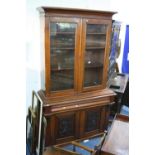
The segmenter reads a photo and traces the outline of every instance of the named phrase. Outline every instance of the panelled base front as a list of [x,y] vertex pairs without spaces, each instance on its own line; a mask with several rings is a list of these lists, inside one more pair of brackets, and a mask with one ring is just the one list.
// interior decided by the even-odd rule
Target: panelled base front
[[110,111],[110,104],[112,104],[114,99],[115,93],[109,90],[109,94],[104,93],[102,96],[96,96],[89,94],[84,96],[80,96],[65,100],[54,100],[45,98],[42,91],[40,91],[39,94],[42,99],[44,103],[44,109],[43,107],[44,114],[47,120],[47,126],[45,142],[45,146],[49,146],[57,144],[64,143],[77,139],[84,138],[91,136],[104,131],[106,128],[108,124],[108,119]]

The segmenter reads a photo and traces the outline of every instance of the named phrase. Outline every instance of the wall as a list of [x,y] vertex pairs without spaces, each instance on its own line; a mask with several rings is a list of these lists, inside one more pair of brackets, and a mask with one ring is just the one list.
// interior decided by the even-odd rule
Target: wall
[[[43,6],[65,7],[75,8],[92,9],[97,10],[101,10],[116,11],[120,13],[113,18],[119,20],[120,20],[124,19],[125,15],[124,14],[125,10],[124,10],[113,0],[70,0],[72,1],[66,0],[27,0],[26,9],[26,111],[31,102],[32,90],[38,91],[41,87],[41,75],[43,72],[42,68],[43,68],[41,61],[42,60],[41,53],[41,39],[42,37],[40,33],[40,22],[39,13],[37,10],[38,7]],[[124,36],[122,32],[122,41]],[[121,59],[119,63],[121,66]]]

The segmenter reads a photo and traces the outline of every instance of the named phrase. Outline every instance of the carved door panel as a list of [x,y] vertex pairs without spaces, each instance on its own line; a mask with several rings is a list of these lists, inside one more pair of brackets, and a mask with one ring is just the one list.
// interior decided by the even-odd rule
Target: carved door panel
[[100,132],[104,131],[106,123],[106,106],[102,106],[104,107],[91,108],[81,112],[80,119],[80,135],[81,137],[85,137],[90,136],[99,132]]
[[56,143],[66,142],[66,141],[75,139],[77,136],[78,132],[77,130],[79,126],[79,113],[77,112],[70,112],[66,113],[60,114],[55,115],[55,135]]
[[100,110],[90,110],[92,111],[88,111],[86,112],[85,125],[85,132],[89,132],[99,129],[99,124],[100,126],[99,121],[100,123],[101,114]]
[[108,124],[109,108],[108,104],[107,106],[103,106],[86,109],[80,110],[79,111],[67,112],[56,114],[49,117],[48,117],[47,121],[46,140],[46,146],[63,143],[71,141],[77,139],[91,136],[104,131]]

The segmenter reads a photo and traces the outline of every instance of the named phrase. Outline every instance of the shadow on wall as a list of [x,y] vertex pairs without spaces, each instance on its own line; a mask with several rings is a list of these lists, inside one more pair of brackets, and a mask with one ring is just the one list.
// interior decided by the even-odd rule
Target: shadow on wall
[[40,72],[34,69],[26,68],[26,114],[27,112],[28,107],[31,105],[32,99],[32,90],[35,90],[36,92],[40,89],[41,85],[39,80],[40,74]]

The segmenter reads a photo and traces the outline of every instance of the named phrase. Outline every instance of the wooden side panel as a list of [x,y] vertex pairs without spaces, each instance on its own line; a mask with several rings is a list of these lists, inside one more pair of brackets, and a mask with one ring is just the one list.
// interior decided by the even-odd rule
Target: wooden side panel
[[46,117],[47,123],[46,134],[45,141],[45,145],[48,146],[51,144],[52,138],[51,140],[51,135],[53,135],[51,132],[51,118],[50,117]]
[[46,17],[45,20],[45,44],[44,42],[45,46],[45,89],[46,89],[45,91],[47,96],[49,96],[50,88],[50,83],[49,85],[50,77],[50,40],[49,25],[49,17]]

